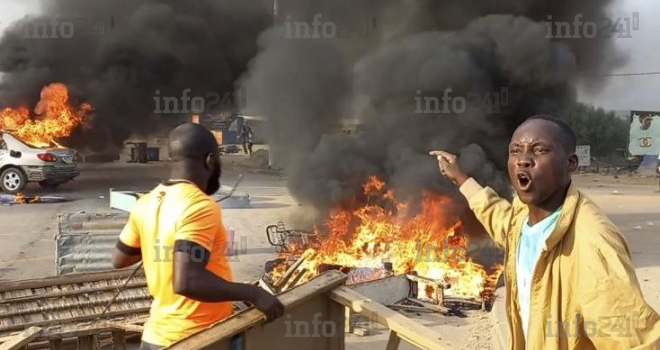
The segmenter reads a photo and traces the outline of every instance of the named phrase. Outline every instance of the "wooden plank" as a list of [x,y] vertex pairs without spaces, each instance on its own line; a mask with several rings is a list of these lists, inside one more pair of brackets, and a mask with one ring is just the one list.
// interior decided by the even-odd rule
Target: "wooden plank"
[[276,292],[272,290],[268,283],[264,281],[263,277],[258,280],[258,286],[270,293],[270,294],[274,295],[278,294]]
[[[80,322],[87,322],[91,319],[95,319],[97,315],[84,315],[82,316],[72,316],[49,321],[35,321],[25,324],[17,324],[0,327],[0,332],[13,331],[23,329],[27,326],[37,326],[45,324],[49,326],[62,324],[67,325]],[[140,314],[143,313],[147,313],[150,309],[150,307],[143,307],[139,308],[129,309],[107,312],[104,316],[104,320],[115,316]],[[52,332],[49,332],[49,337]]]
[[387,327],[391,330],[397,333],[399,337],[416,346],[422,349],[431,350],[440,350],[447,349],[443,343],[438,340],[437,333],[427,327],[408,318],[378,303],[363,296],[347,287],[339,287],[330,292],[330,297],[334,300],[365,316],[370,317],[376,316],[377,322]]
[[[42,335],[40,337],[31,342],[26,346],[28,350],[41,350],[48,349],[49,341],[44,341]],[[108,331],[107,329],[106,332],[99,335],[96,337],[101,341],[96,344],[106,346],[100,348],[106,350],[107,350],[111,344],[111,333],[107,333]],[[78,338],[73,338],[72,337],[59,339],[62,341],[62,349],[77,349]],[[132,340],[136,340],[139,344],[140,339],[140,335],[134,334],[127,334],[126,337],[128,343]]]
[[298,272],[295,276],[295,277],[290,278],[290,280],[284,287],[283,286],[281,291],[285,291],[295,287],[299,282],[309,271],[305,268],[300,268],[297,270]]
[[30,327],[23,332],[17,335],[12,339],[6,341],[0,345],[0,350],[17,350],[25,346],[31,341],[39,336],[43,332],[43,328]]
[[109,322],[108,325],[109,326],[113,328],[120,329],[126,332],[141,333],[143,332],[144,327],[139,325],[123,323],[119,322]]
[[406,298],[407,300],[418,304],[422,306],[423,307],[430,309],[443,315],[448,316],[452,314],[452,313],[450,309],[443,306],[425,302],[425,301],[415,298]]
[[286,270],[284,274],[278,281],[274,283],[274,287],[279,289],[280,288],[284,287],[285,284],[292,276],[298,269],[300,267],[307,257],[304,253],[295,263]]
[[434,313],[437,311],[435,311],[422,306],[407,305],[397,304],[390,304],[392,305],[387,305],[388,308],[405,310],[409,312]]
[[340,328],[345,327],[346,322],[345,317],[345,313],[346,307],[338,303],[328,299],[328,317],[330,321],[335,322],[335,330],[342,336],[336,336],[328,339],[329,350],[345,350],[345,336],[346,336],[344,332],[340,332]]
[[410,283],[404,274],[397,276],[393,276],[377,280],[350,285],[349,288],[364,296],[369,298],[381,304],[386,305],[394,304],[404,299],[410,295]]
[[337,338],[344,342],[343,327],[343,318],[340,314],[338,319],[332,319],[329,313],[329,303],[336,304],[325,293],[317,295],[294,308],[287,308],[285,316],[270,323],[250,328],[244,332],[245,350],[289,350],[293,349],[338,350],[333,343],[337,342]]
[[13,339],[21,333],[23,332],[14,332],[7,335],[0,337],[0,343],[4,343],[5,342]]
[[[105,271],[93,273],[80,273],[63,276],[50,277],[24,280],[3,283],[0,286],[0,292],[47,287],[81,283],[112,279],[123,279],[129,276],[132,272],[133,268],[128,269]],[[140,270],[135,276],[144,276],[144,271]]]
[[82,336],[78,338],[78,349],[81,350],[96,350],[95,345],[95,337],[90,335],[91,336]]
[[[239,312],[201,332],[180,341],[167,348],[173,350],[182,350],[201,349],[215,345],[229,339],[233,335],[238,334],[261,323],[265,320],[264,314],[253,307],[252,308]],[[319,294],[325,293],[342,284],[346,281],[347,276],[339,271],[328,271],[307,283],[299,287],[286,292],[277,297],[284,305],[287,309],[292,308]]]
[[125,341],[126,332],[122,331],[113,331],[112,334],[112,338],[113,350],[126,350],[126,339]]
[[[62,303],[59,305],[52,303],[46,303],[48,304],[40,307],[38,302],[33,301],[26,305],[24,309],[20,310],[13,310],[6,312],[0,314],[0,318],[4,318],[16,316],[22,316],[30,314],[39,314],[56,311],[57,310],[65,310],[75,308],[79,306],[86,308],[90,308],[94,306],[102,305],[106,308],[111,300],[103,299],[82,300],[76,297],[69,299],[59,299]],[[132,289],[123,290],[122,296],[116,299],[119,302],[128,302],[138,300],[147,301],[151,298],[147,295],[130,296]]]
[[53,340],[49,340],[48,344],[49,348],[49,350],[62,350],[63,348],[62,340],[60,339],[55,339]]
[[388,343],[387,342],[386,350],[398,350],[401,338],[399,338],[396,332],[392,331],[391,331],[389,336]]
[[[114,285],[109,286],[105,286],[92,288],[80,289],[70,291],[47,293],[32,295],[25,296],[8,299],[0,300],[0,304],[7,304],[11,303],[32,301],[37,300],[49,298],[57,298],[77,295],[89,293],[99,292],[118,289],[118,286]],[[135,288],[142,288],[147,286],[146,281],[142,282],[130,283],[127,285],[126,289]]]

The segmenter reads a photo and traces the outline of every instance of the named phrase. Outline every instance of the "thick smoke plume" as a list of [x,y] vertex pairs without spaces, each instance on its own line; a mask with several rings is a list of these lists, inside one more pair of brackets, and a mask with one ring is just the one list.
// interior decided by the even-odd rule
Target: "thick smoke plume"
[[[94,125],[72,140],[83,146],[99,149],[120,144],[134,132],[151,131],[179,116],[172,114],[154,114],[156,90],[160,91],[160,96],[181,97],[184,89],[191,88],[190,96],[204,96],[208,91],[221,95],[235,91],[234,82],[244,72],[246,64],[256,53],[256,37],[272,24],[272,1],[214,0],[183,1],[173,0],[154,1],[150,0],[48,0],[43,2],[42,15],[33,15],[12,24],[0,40],[0,72],[4,73],[0,88],[0,106],[34,105],[42,87],[53,82],[61,82],[67,85],[75,98],[92,104],[95,109]],[[31,34],[35,23],[49,23],[53,19],[74,22],[76,30],[72,38],[24,38],[26,25]],[[105,17],[105,36],[81,33],[82,30],[99,30],[101,17]],[[114,28],[110,28],[110,15],[114,16]],[[83,29],[83,20],[87,20],[87,28]]]
[[[259,40],[259,53],[240,82],[253,94],[249,110],[269,117],[269,135],[276,161],[291,170],[290,189],[301,201],[313,204],[322,211],[359,193],[363,182],[371,175],[377,175],[406,196],[418,196],[424,189],[444,193],[452,186],[440,177],[435,160],[427,154],[429,150],[442,149],[460,153],[460,161],[469,173],[505,194],[509,192],[505,166],[508,140],[514,128],[524,119],[539,113],[563,116],[576,100],[574,86],[578,81],[597,88],[599,81],[593,77],[606,72],[623,60],[613,50],[613,41],[604,39],[548,39],[545,20],[573,22],[576,14],[581,13],[585,22],[606,16],[605,10],[610,1],[487,0],[467,2],[456,0],[365,1],[281,1],[279,8],[278,25],[264,33]],[[347,17],[352,24],[356,19],[377,17],[376,29],[370,21],[369,37],[359,38],[355,32],[349,38],[287,38],[296,22],[305,21],[311,26],[315,15],[321,13],[321,21],[337,22],[338,17]],[[450,88],[454,97],[500,92],[507,88],[508,100],[497,113],[469,107],[462,113],[418,113],[417,97],[422,99],[422,110],[426,108],[424,97],[437,97],[443,111],[443,93]],[[351,135],[331,132],[341,121],[359,120],[367,132]]]

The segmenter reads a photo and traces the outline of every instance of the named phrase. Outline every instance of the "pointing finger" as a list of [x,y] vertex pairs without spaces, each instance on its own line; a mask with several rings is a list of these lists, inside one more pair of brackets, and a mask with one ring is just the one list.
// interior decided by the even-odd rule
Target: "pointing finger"
[[454,156],[454,155],[448,152],[441,150],[437,150],[429,152],[430,155],[443,157],[445,158],[449,158]]

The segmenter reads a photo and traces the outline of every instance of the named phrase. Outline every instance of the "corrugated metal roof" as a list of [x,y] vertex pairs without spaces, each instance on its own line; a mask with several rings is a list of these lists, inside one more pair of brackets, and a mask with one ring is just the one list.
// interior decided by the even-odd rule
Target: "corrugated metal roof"
[[[56,262],[56,275],[61,276],[76,273],[101,271],[113,269],[112,260],[112,254],[121,231],[128,220],[129,213],[74,213],[58,214],[58,231],[56,237],[56,252],[55,256]],[[246,254],[247,248],[247,238],[242,236],[233,238],[238,241],[233,242],[234,250],[231,259],[237,258],[239,254]]]
[[112,269],[111,256],[119,235],[128,218],[128,213],[69,213],[58,215],[58,233],[56,237],[56,275],[64,275],[74,273],[108,270]]

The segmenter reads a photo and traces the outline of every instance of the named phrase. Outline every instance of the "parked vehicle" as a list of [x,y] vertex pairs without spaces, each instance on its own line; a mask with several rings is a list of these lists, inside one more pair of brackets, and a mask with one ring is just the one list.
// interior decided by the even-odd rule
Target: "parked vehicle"
[[77,177],[80,173],[77,166],[78,160],[78,155],[77,151],[69,148],[55,147],[37,148],[26,144],[6,131],[0,131],[0,188],[3,192],[14,194],[22,191],[29,182],[38,182],[42,188],[53,189],[60,185]]

